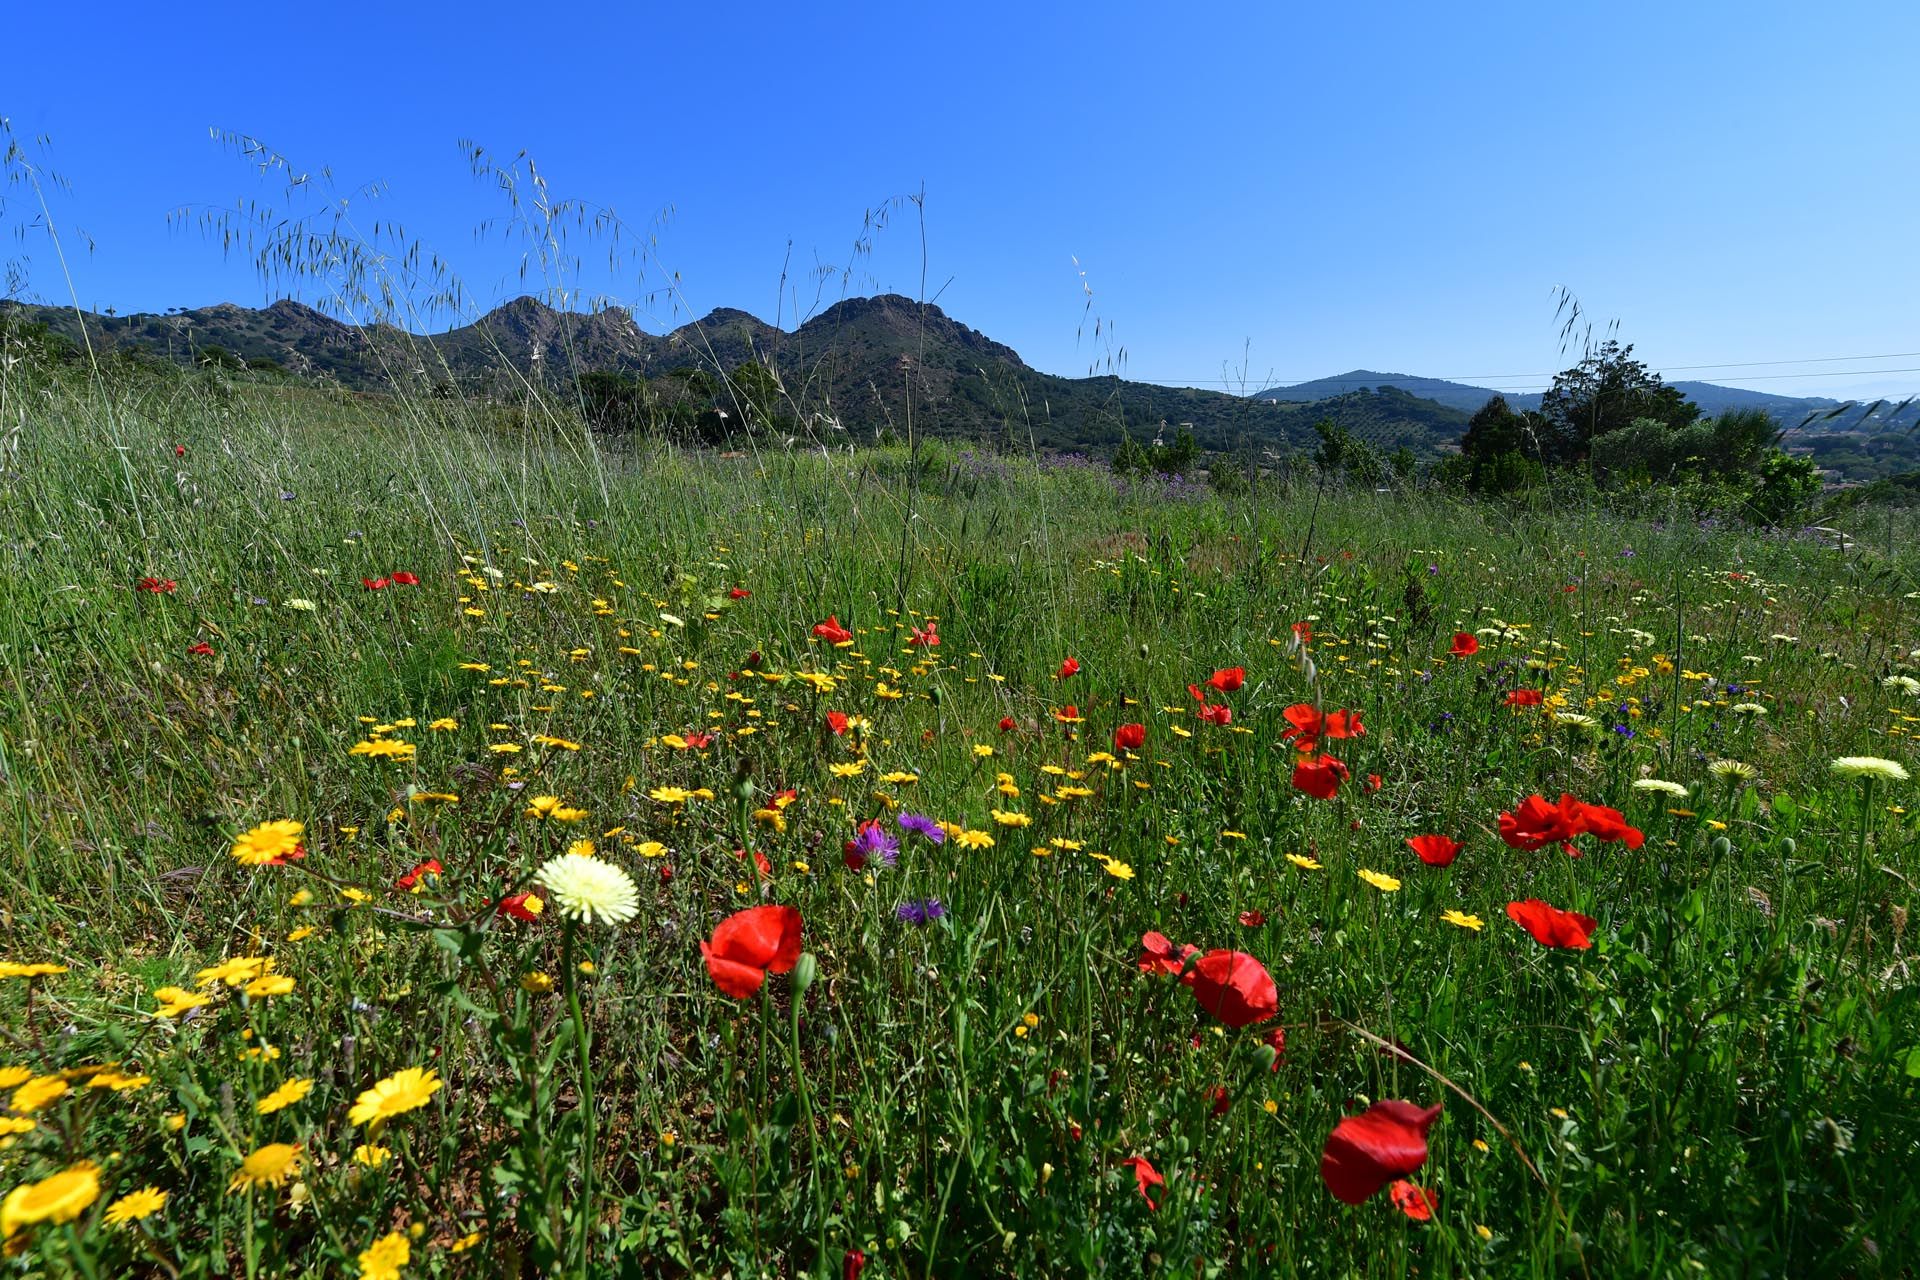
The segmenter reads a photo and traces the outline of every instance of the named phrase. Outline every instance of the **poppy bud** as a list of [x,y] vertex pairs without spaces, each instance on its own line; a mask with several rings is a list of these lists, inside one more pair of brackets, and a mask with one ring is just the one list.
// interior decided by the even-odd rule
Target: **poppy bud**
[[1732,851],[1732,843],[1729,838],[1723,835],[1715,839],[1710,846],[1711,855],[1716,859],[1723,858]]
[[803,996],[817,976],[817,960],[814,954],[809,952],[801,955],[794,968],[791,980],[795,997]]
[[1797,841],[1791,837],[1781,839],[1780,846],[1783,856],[1790,857],[1794,856],[1797,851]]
[[1277,1068],[1278,1053],[1272,1044],[1264,1042],[1258,1046],[1256,1052],[1257,1058],[1263,1070],[1269,1072]]

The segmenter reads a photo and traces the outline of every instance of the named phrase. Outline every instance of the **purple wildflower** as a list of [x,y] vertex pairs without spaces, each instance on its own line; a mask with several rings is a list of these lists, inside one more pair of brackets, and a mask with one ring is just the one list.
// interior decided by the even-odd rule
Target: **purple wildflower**
[[948,910],[938,898],[929,898],[922,900],[909,900],[901,903],[896,909],[896,915],[902,921],[916,925],[923,926],[943,917]]
[[919,834],[932,843],[939,844],[943,843],[946,837],[946,832],[937,821],[923,815],[903,812],[897,816],[897,824],[903,830]]
[[844,845],[845,862],[849,869],[857,871],[863,869],[869,861],[877,861],[888,868],[896,865],[900,847],[897,839],[882,828],[877,820],[862,823],[851,840]]

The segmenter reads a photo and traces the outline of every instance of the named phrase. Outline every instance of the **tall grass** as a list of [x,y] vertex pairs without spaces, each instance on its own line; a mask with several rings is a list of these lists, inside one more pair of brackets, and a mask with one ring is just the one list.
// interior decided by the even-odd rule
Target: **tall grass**
[[[950,449],[761,448],[737,458],[588,436],[567,404],[530,382],[510,426],[483,406],[192,378],[52,371],[11,366],[0,414],[16,435],[0,497],[0,853],[14,889],[0,905],[3,958],[68,970],[4,980],[4,1066],[73,1086],[36,1109],[13,1097],[0,1188],[11,1192],[94,1162],[102,1193],[70,1218],[23,1216],[8,1247],[21,1274],[371,1274],[405,1251],[401,1274],[854,1275],[1227,1275],[1902,1275],[1911,1269],[1919,1034],[1906,933],[1916,866],[1909,784],[1867,789],[1828,771],[1842,754],[1913,760],[1911,567],[1887,555],[1579,504],[1519,509],[1264,482],[1244,499],[1114,479],[1100,466]],[[1334,1125],[1377,1099],[1445,1104],[1416,1180],[1438,1199],[1431,1222],[1330,1196],[1318,1166]],[[1142,933],[1252,954],[1277,980],[1284,1052],[1204,1014],[1178,981],[1137,967]],[[581,837],[639,884],[640,915],[621,927],[511,921],[492,905]],[[799,909],[809,960],[743,1001],[717,991],[698,947],[728,914],[767,901]],[[1647,841],[1522,852],[1498,838],[1498,816],[1537,791],[1619,807]],[[1353,775],[1330,801],[1295,787],[1287,707],[1360,710],[1366,735],[1325,744]],[[908,838],[896,868],[844,863],[857,822],[913,811],[993,837],[989,848]],[[229,957],[270,957],[293,991],[259,996],[214,980],[200,1009],[160,1018],[153,994]],[[1543,949],[1505,917],[1507,903],[1535,897],[1597,918],[1590,951]],[[423,1066],[445,1082],[420,1109],[357,1125],[348,1111],[375,1081]],[[234,837],[273,818],[304,823],[305,858],[285,867],[239,865]],[[231,1189],[248,1156],[280,1141],[301,1149],[287,1183]],[[1452,867],[1425,867],[1402,842],[1428,832],[1466,844]],[[170,1196],[153,1215],[113,1225],[106,1207],[147,1184]],[[527,813],[541,794],[586,810],[575,824]],[[1232,707],[1231,724],[1202,723],[1189,685]],[[845,649],[810,634],[830,614],[855,632]],[[289,1080],[312,1091],[282,1110],[257,1105]],[[946,914],[922,927],[896,910],[934,897]],[[1126,1161],[1138,1156],[1166,1179],[1149,1199]],[[1245,687],[1211,694],[1209,673],[1237,665]],[[352,755],[365,742],[407,742],[411,756]],[[1111,745],[1122,723],[1146,726],[1132,756]],[[937,617],[938,649],[907,643]]]

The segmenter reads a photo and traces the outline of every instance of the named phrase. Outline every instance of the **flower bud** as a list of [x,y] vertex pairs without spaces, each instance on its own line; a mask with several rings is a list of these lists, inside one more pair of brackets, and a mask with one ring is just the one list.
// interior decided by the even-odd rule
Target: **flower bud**
[[818,965],[817,959],[813,953],[807,952],[800,956],[792,972],[792,986],[796,997],[803,996],[816,978]]

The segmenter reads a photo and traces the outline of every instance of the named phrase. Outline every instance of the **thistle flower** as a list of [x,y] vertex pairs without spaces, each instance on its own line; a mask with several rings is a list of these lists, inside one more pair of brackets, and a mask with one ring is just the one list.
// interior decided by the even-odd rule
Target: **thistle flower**
[[548,892],[549,900],[564,918],[585,923],[621,924],[639,914],[638,887],[624,870],[595,856],[563,854],[547,861],[538,871],[535,878]]
[[1849,756],[1838,758],[1831,762],[1830,771],[1836,776],[1846,779],[1865,779],[1890,781],[1907,781],[1910,776],[1905,767],[1895,761],[1871,756]]

